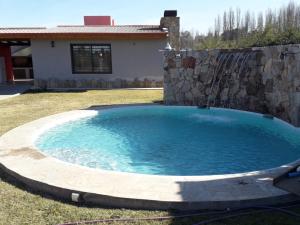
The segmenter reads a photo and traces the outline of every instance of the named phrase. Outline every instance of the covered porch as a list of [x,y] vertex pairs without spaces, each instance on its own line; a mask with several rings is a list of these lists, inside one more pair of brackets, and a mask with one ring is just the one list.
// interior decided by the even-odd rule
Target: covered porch
[[12,83],[20,81],[25,82],[32,81],[33,79],[32,58],[31,53],[30,40],[0,40],[0,84]]

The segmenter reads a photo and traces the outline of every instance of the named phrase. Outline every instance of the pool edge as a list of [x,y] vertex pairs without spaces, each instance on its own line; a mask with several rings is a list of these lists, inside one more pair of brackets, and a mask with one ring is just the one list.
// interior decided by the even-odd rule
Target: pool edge
[[[22,156],[17,154],[9,155],[9,151],[27,148],[36,153],[41,154],[33,145],[34,138],[41,130],[31,136],[23,143],[19,143],[14,147],[13,138],[10,139],[6,136],[15,136],[17,132],[23,129],[23,132],[34,128],[42,129],[41,123],[59,118],[64,121],[63,117],[87,111],[88,110],[75,110],[46,117],[27,123],[8,132],[0,137],[0,170],[4,173],[23,183],[28,187],[41,192],[45,192],[59,198],[67,200],[71,200],[71,193],[80,193],[80,201],[89,204],[94,204],[104,206],[128,208],[141,209],[179,209],[183,210],[202,209],[218,209],[247,207],[251,206],[284,203],[299,200],[299,198],[273,186],[273,180],[289,170],[293,167],[300,164],[300,160],[294,162],[274,169],[250,173],[246,173],[218,176],[164,176],[133,174],[106,171],[100,174],[98,170],[74,166],[60,161],[47,156],[39,157],[26,154]],[[55,169],[55,165],[59,165],[60,169],[66,168],[71,166],[74,171],[80,171],[86,175],[93,172],[93,176],[113,176],[112,180],[121,175],[125,180],[131,177],[135,185],[145,182],[149,179],[154,181],[149,183],[149,188],[155,188],[155,181],[159,187],[156,191],[164,190],[174,192],[174,199],[172,202],[172,195],[157,193],[153,190],[149,193],[139,193],[143,197],[139,199],[135,193],[118,195],[118,191],[114,188],[105,190],[105,192],[101,193],[101,183],[89,193],[89,187],[81,188],[76,177],[67,181],[71,185],[67,186],[54,185],[51,181],[51,177],[47,177],[42,180],[39,172],[51,171]],[[205,190],[202,186],[207,182],[213,182],[217,181],[216,185],[211,185],[215,190],[210,190],[207,194],[211,195],[211,200],[202,196],[195,192],[195,196],[184,196],[186,193],[177,193],[189,188],[189,183],[191,183],[191,190],[195,191],[194,183],[199,183],[199,192]],[[262,190],[258,195],[250,196],[245,196],[245,191],[240,193],[234,189],[238,193],[233,193],[229,189],[232,184],[234,188],[239,187],[244,190],[246,185],[236,183],[244,180],[247,182],[253,182],[254,187],[258,187]],[[30,176],[28,176],[30,168],[22,168],[21,164],[13,165],[14,160],[23,164],[29,163],[32,170],[34,166],[42,166],[44,161],[53,166],[52,168],[38,170]],[[135,187],[135,190],[145,191],[148,187]],[[231,197],[222,199],[226,194],[226,190],[230,192]],[[114,107],[130,106],[129,105],[114,105]],[[178,183],[182,183],[181,189],[177,187]],[[158,105],[156,104],[136,104],[139,105]],[[167,185],[162,185],[161,182],[167,182]],[[173,187],[169,190],[168,184]],[[29,133],[24,133],[28,137]],[[221,186],[218,185],[218,179]],[[108,108],[111,106],[103,106]],[[60,176],[58,173],[56,178]],[[37,179],[33,179],[35,175]]]

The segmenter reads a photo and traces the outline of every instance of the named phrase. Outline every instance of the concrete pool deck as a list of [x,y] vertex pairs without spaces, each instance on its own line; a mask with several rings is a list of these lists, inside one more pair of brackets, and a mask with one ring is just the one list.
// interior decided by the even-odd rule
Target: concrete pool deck
[[106,206],[145,209],[180,209],[184,210],[201,209],[218,209],[244,207],[282,203],[299,200],[298,197],[274,186],[272,180],[300,164],[300,160],[274,169],[247,173],[203,176],[166,176],[137,174],[102,170],[89,168],[64,162],[45,155],[36,148],[34,143],[40,134],[52,127],[70,121],[90,116],[96,115],[99,110],[107,107],[95,107],[89,110],[76,110],[53,115],[36,120],[13,129],[0,137],[0,170],[15,178],[32,189],[51,194],[59,198],[78,201]]

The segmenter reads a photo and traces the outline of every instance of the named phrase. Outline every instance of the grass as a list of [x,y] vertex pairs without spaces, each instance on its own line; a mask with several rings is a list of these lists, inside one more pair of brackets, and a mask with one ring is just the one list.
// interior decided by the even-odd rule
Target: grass
[[[134,217],[165,216],[174,214],[174,211],[156,211],[117,209],[99,208],[82,206],[51,199],[40,194],[30,192],[19,184],[8,180],[3,175],[0,181],[0,225],[52,225],[72,221],[90,220],[104,218]],[[104,90],[102,91],[72,92],[60,93],[51,92],[31,93],[27,93],[20,96],[5,100],[0,101],[0,135],[15,127],[38,118],[57,113],[70,110],[87,108],[93,105],[119,104],[138,103],[149,103],[162,100],[162,90]],[[224,220],[218,223],[211,223],[214,225],[222,224],[235,225],[295,225],[300,223],[300,221],[279,212],[266,212],[253,215]],[[209,217],[194,217],[187,219],[178,219],[163,221],[153,221],[130,223],[121,222],[112,224],[193,224]],[[295,208],[294,211],[300,213],[300,208]]]

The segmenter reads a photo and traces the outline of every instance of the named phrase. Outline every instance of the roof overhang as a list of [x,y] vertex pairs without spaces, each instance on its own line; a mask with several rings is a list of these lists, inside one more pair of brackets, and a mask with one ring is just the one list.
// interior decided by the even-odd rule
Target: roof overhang
[[0,33],[0,41],[7,41],[12,40],[16,41],[39,40],[95,40],[144,40],[163,39],[167,39],[167,33]]
[[30,40],[0,40],[0,46],[29,46],[30,44]]

